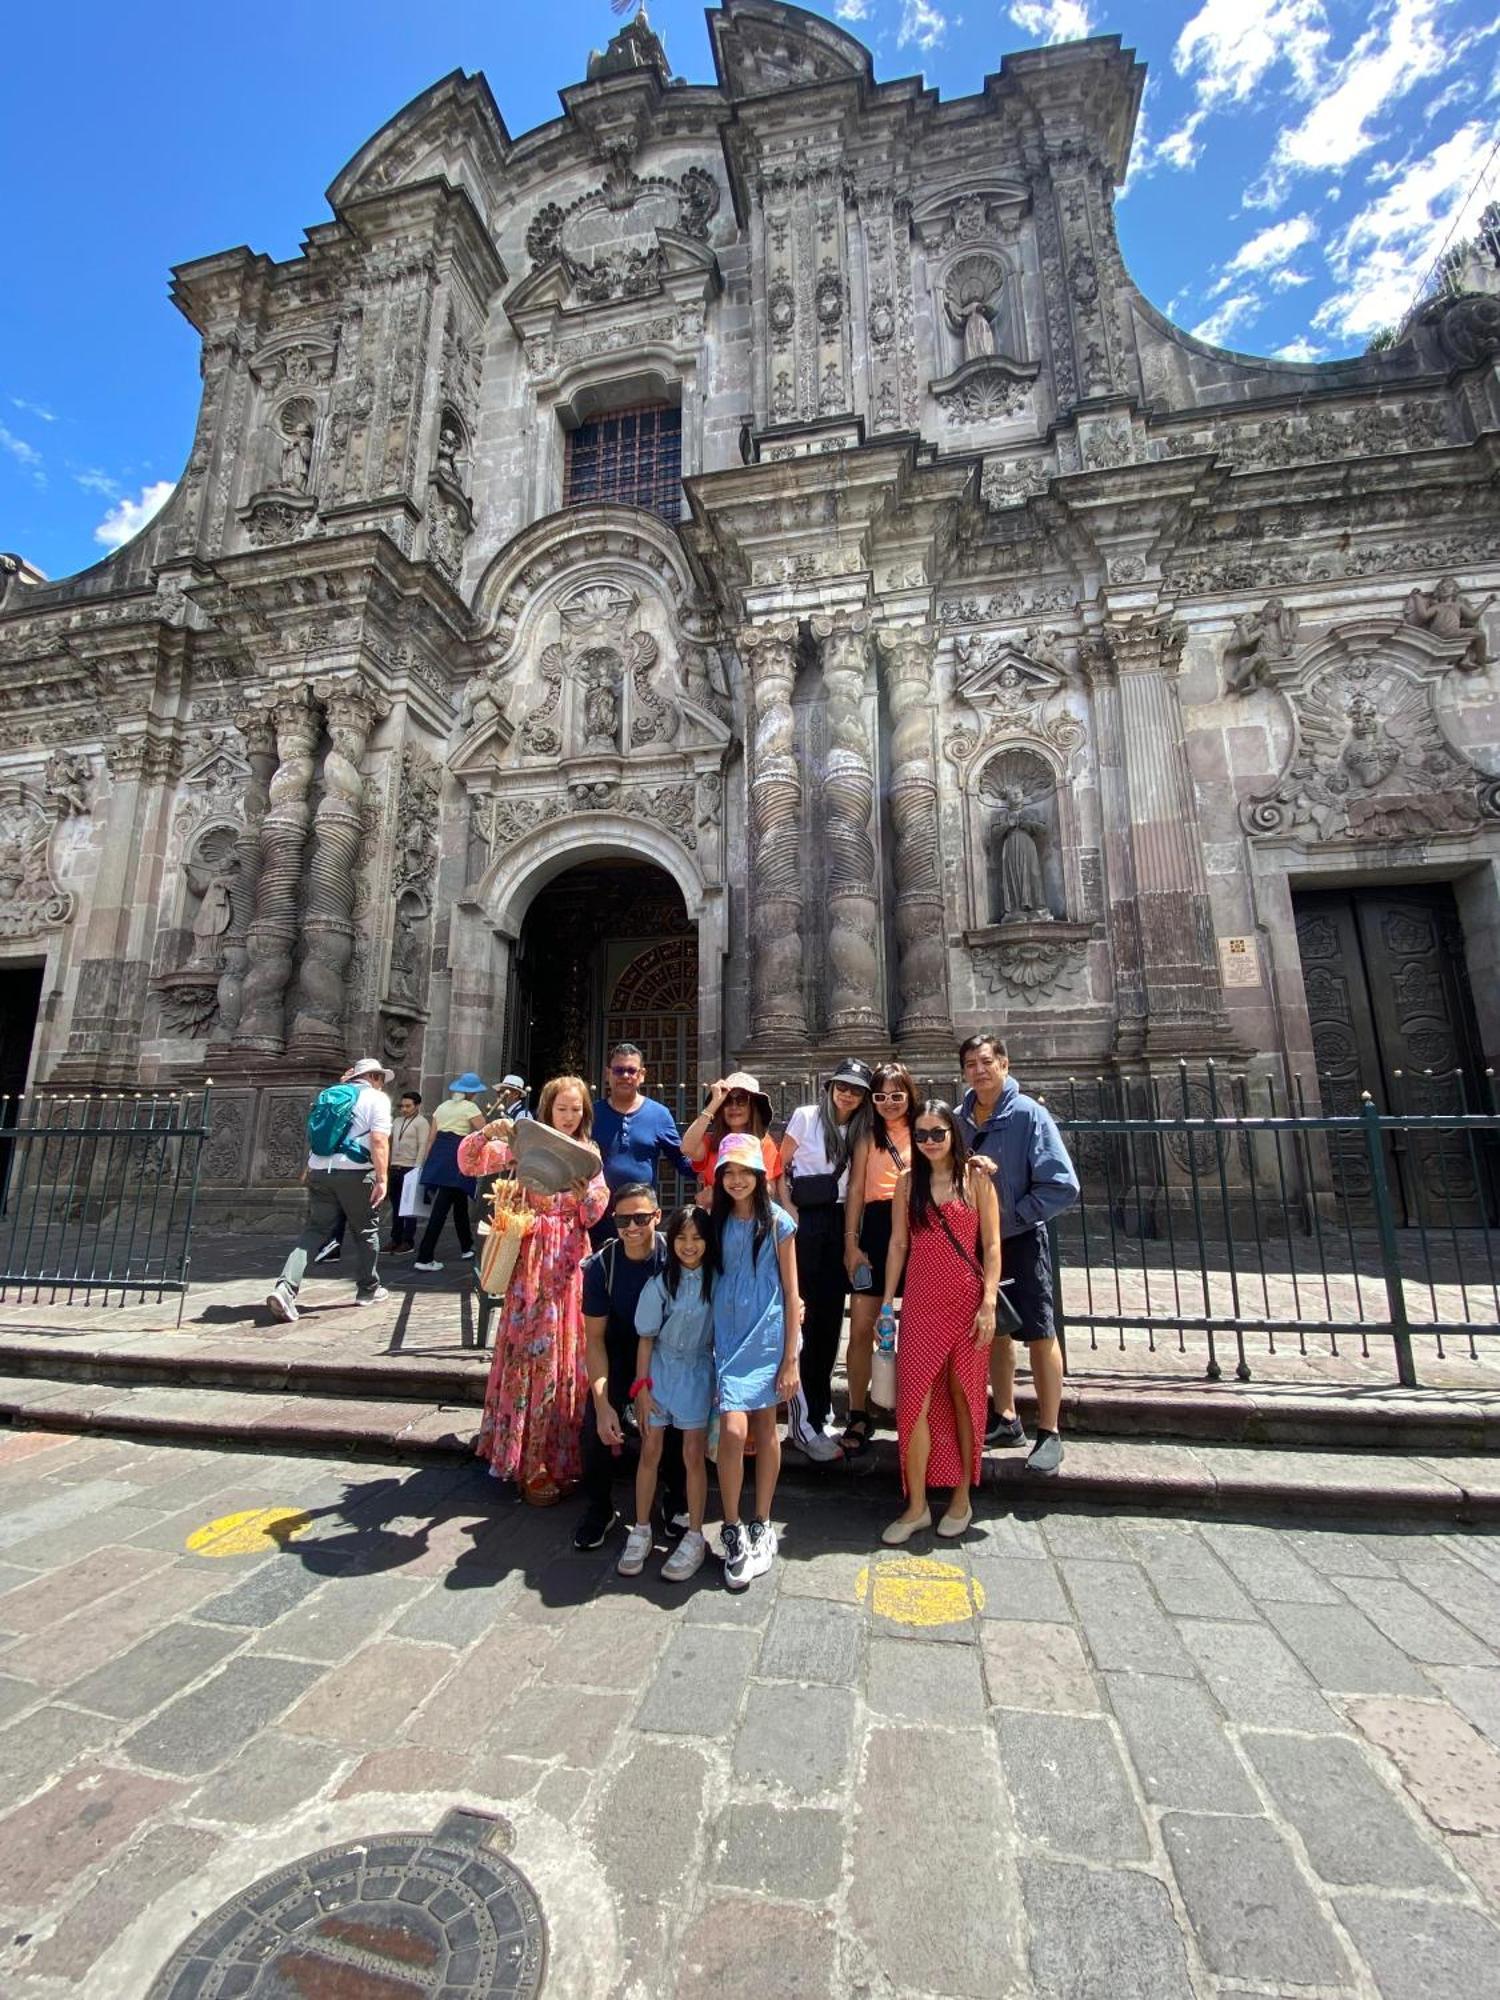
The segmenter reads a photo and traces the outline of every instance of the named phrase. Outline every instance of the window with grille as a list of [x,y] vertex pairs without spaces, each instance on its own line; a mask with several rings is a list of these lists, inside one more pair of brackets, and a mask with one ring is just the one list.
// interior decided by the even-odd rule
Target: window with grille
[[566,434],[565,505],[618,502],[644,507],[676,522],[681,513],[681,410],[667,405],[645,405],[601,414]]

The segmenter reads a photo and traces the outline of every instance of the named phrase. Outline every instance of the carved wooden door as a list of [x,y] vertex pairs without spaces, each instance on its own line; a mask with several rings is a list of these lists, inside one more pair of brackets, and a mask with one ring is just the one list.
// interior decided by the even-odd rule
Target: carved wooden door
[[[640,1046],[647,1072],[647,1092],[670,1106],[681,1129],[697,1113],[698,1063],[698,971],[696,934],[661,939],[636,955],[617,978],[605,1005],[604,1052],[621,1040]],[[689,1189],[678,1189],[678,1177],[664,1169],[659,1177],[663,1201],[686,1198]]]
[[[1464,957],[1462,932],[1450,889],[1438,887],[1303,894],[1295,898],[1298,939],[1324,1109],[1338,1116],[1356,1113],[1365,1089],[1384,1113],[1441,1113],[1484,1108],[1477,1037]],[[1494,1207],[1487,1153],[1452,1133],[1418,1129],[1394,1134],[1386,1162],[1399,1219],[1412,1224],[1474,1226],[1487,1220]],[[1334,1169],[1340,1189],[1353,1200],[1370,1193],[1366,1148],[1351,1141],[1334,1148]]]

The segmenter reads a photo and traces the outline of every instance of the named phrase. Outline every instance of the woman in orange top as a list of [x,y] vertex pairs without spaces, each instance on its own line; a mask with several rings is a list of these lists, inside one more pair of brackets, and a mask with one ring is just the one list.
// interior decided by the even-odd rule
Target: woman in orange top
[[781,1169],[779,1144],[768,1135],[772,1114],[771,1100],[761,1089],[756,1076],[736,1071],[712,1084],[703,1110],[682,1135],[682,1150],[697,1172],[700,1189],[711,1194],[719,1145],[726,1135],[748,1132],[761,1139],[769,1199],[779,1201]]
[[875,1067],[871,1099],[875,1114],[874,1130],[858,1142],[851,1161],[845,1212],[845,1261],[852,1288],[846,1369],[850,1409],[842,1444],[847,1461],[857,1460],[870,1449],[871,1421],[867,1407],[875,1331],[881,1307],[881,1285],[891,1238],[893,1200],[899,1176],[911,1167],[911,1118],[917,1102],[914,1080],[904,1064],[893,1061]]

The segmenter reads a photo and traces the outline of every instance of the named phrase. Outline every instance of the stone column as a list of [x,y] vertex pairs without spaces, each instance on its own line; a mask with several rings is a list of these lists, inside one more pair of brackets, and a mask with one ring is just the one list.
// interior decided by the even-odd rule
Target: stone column
[[936,644],[936,631],[926,625],[882,629],[876,636],[883,661],[886,701],[891,721],[889,811],[894,843],[895,931],[897,954],[897,1040],[952,1039],[938,807],[937,767],[933,740],[934,697],[931,676]]
[[791,695],[796,673],[796,626],[788,621],[742,629],[738,643],[748,680],[753,732],[749,795],[751,923],[748,941],[751,981],[751,1035],[757,1048],[799,1048],[808,1035],[803,977],[804,893],[800,834],[803,780],[795,752]]
[[1122,802],[1128,815],[1140,981],[1145,1004],[1144,1054],[1205,1055],[1228,1040],[1192,781],[1188,767],[1176,678],[1185,633],[1169,619],[1135,615],[1122,625],[1106,627],[1090,651],[1096,679],[1105,660],[1117,691],[1120,756],[1124,779]]
[[303,852],[311,813],[309,794],[322,718],[309,689],[301,687],[278,700],[271,711],[278,763],[269,784],[269,800],[261,825],[255,914],[248,933],[249,966],[241,991],[241,1017],[233,1039],[236,1050],[280,1055],[285,1047],[284,1005],[300,923],[300,895]]
[[244,820],[236,842],[236,869],[230,892],[232,910],[230,926],[223,945],[223,966],[217,992],[217,1024],[213,1041],[226,1044],[235,1034],[241,1016],[243,985],[249,962],[249,931],[254,917],[261,862],[261,827],[267,809],[271,779],[276,766],[276,736],[270,714],[257,709],[238,712],[233,719],[244,740],[249,773],[243,794]]
[[871,744],[863,710],[869,649],[868,622],[863,613],[838,612],[812,618],[811,627],[820,647],[826,702],[828,747],[819,787],[819,814],[825,846],[828,912],[829,1030],[886,1033],[878,943],[880,915],[875,848],[871,832],[875,795]]
[[360,682],[315,683],[314,692],[324,704],[330,741],[323,765],[323,790],[313,823],[306,912],[302,920],[303,956],[289,1010],[288,1053],[301,1058],[343,1061],[345,1037],[346,976],[355,941],[353,914],[364,782],[359,769],[371,731],[389,705]]

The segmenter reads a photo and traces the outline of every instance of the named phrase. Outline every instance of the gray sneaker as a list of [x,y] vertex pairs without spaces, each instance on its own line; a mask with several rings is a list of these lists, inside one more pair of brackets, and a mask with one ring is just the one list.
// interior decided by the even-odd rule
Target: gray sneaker
[[279,1282],[266,1297],[265,1304],[267,1309],[277,1321],[292,1322],[297,1320],[299,1316],[298,1309],[289,1288]]
[[1025,1472],[1049,1477],[1058,1473],[1063,1457],[1062,1440],[1057,1432],[1040,1434],[1025,1462]]
[[387,1301],[390,1296],[388,1289],[378,1283],[373,1289],[367,1292],[357,1292],[354,1301],[356,1305],[363,1306],[379,1304]]

